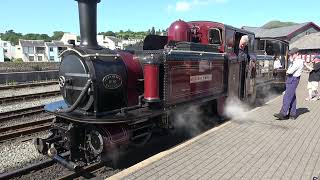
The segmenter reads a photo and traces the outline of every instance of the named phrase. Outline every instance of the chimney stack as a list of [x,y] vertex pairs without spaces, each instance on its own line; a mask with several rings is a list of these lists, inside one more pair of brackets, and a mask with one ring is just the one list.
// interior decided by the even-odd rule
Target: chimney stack
[[91,49],[101,49],[97,42],[96,35],[97,37],[97,4],[101,1],[99,0],[75,0],[78,1],[79,17],[80,27],[80,31],[81,39],[80,46],[83,47]]

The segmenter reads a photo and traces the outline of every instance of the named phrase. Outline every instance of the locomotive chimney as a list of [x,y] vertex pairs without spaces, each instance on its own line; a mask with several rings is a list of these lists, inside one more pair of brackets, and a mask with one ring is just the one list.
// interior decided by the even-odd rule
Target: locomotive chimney
[[79,2],[78,3],[79,14],[80,30],[81,40],[80,45],[81,47],[85,47],[91,49],[100,49],[102,48],[98,45],[96,35],[97,37],[97,3],[101,2],[99,1],[101,0],[75,0]]

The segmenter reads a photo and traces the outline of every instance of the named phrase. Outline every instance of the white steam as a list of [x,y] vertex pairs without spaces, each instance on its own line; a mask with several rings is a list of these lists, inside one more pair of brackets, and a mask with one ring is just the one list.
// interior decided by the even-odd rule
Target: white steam
[[173,118],[174,118],[173,125],[176,128],[185,130],[189,134],[192,136],[197,134],[201,132],[201,126],[203,125],[203,121],[202,112],[199,106],[192,106],[184,110],[180,110],[174,113]]
[[238,99],[239,98],[227,98],[224,109],[224,115],[232,119],[233,120],[243,120],[247,119],[248,114],[249,110],[250,109],[248,105]]

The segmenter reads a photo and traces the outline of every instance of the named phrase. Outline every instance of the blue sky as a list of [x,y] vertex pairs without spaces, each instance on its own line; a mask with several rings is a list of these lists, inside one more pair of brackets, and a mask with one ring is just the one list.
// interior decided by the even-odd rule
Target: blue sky
[[[265,0],[261,1],[253,0],[160,0],[156,1],[140,0],[102,0],[98,5],[98,32],[111,30],[116,31],[122,30],[145,31],[153,26],[157,29],[165,29],[175,20],[180,19],[188,21],[193,20],[207,20],[221,22],[237,27],[245,26],[260,26],[271,20],[291,21],[300,23],[311,21],[320,25],[320,0],[306,0],[302,1],[284,0]],[[13,28],[16,32],[27,33],[45,33],[51,35],[53,31],[57,30],[79,34],[79,29],[77,5],[76,1],[72,0],[1,0],[0,21],[0,33]]]

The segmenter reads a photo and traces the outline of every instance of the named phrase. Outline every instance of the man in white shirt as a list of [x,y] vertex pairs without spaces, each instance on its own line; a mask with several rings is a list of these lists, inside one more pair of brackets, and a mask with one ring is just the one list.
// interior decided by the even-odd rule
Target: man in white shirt
[[282,68],[282,66],[279,58],[277,57],[276,56],[274,63],[274,69],[276,70],[277,69]]
[[294,48],[290,50],[289,54],[292,55],[293,61],[293,62],[289,67],[287,71],[286,89],[285,93],[283,97],[283,104],[280,113],[275,114],[273,115],[279,119],[277,120],[282,120],[290,118],[292,119],[296,119],[297,118],[296,105],[296,89],[299,83],[300,78],[304,64],[304,60],[299,57],[299,50],[298,48]]

